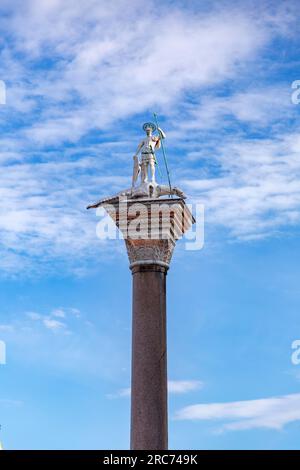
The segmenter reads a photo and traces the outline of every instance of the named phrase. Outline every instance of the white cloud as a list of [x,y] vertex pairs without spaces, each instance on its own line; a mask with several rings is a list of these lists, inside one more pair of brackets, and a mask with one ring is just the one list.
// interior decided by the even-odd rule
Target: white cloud
[[66,315],[65,312],[62,308],[60,308],[52,310],[51,315],[52,316],[61,318],[65,318]]
[[[61,162],[57,161],[37,164],[15,164],[6,168],[0,177],[0,228],[1,234],[0,251],[3,255],[0,265],[4,271],[15,273],[19,271],[28,270],[27,259],[36,258],[35,269],[43,269],[42,260],[47,264],[47,259],[61,259],[68,260],[68,264],[74,267],[80,267],[81,258],[93,257],[95,246],[101,247],[101,241],[96,238],[96,227],[97,219],[94,214],[87,212],[85,208],[88,203],[99,198],[100,192],[104,196],[119,189],[120,179],[116,178],[114,184],[111,177],[98,176],[100,170],[95,170],[95,175],[90,175],[91,168],[97,163],[95,158],[93,166],[90,159],[72,163]],[[74,177],[78,169],[80,175]],[[102,188],[95,192],[95,187]],[[39,264],[37,258],[41,260]]]
[[184,110],[187,118],[178,124],[178,129],[183,133],[198,130],[216,130],[222,121],[222,130],[228,128],[232,125],[232,120],[236,120],[239,123],[246,123],[251,125],[258,129],[275,124],[278,132],[278,123],[284,123],[283,114],[286,113],[290,118],[297,115],[297,107],[291,104],[291,91],[289,86],[285,84],[281,86],[275,85],[268,85],[236,91],[224,97],[215,96],[215,90],[210,94],[199,97],[199,102],[196,101],[193,105],[189,104]]
[[43,322],[46,328],[51,330],[54,331],[60,330],[65,328],[66,326],[66,324],[60,321],[48,318],[44,318]]
[[[58,308],[54,308],[48,315],[44,315],[40,313],[34,312],[26,312],[26,315],[29,319],[42,325],[47,329],[56,332],[62,331],[65,334],[70,334],[71,332],[70,330],[73,318],[80,318],[80,310],[75,308],[64,308],[60,307]],[[13,324],[8,326],[13,327]]]
[[37,321],[42,319],[42,315],[38,314],[40,313],[32,312],[27,312],[26,314],[28,318],[32,319],[30,320],[35,320]]
[[220,428],[224,430],[238,430],[260,428],[265,428],[281,430],[287,424],[300,420],[300,394],[293,394],[284,396],[253,400],[225,403],[199,404],[186,407],[180,410],[176,413],[175,418],[179,420],[212,420],[227,421]]
[[168,383],[168,389],[169,393],[180,394],[186,393],[195,390],[199,389],[203,387],[203,383],[199,381],[195,380],[169,380]]
[[9,332],[13,331],[14,328],[13,325],[9,324],[0,324],[0,331],[5,332]]
[[[284,24],[289,16],[283,12],[279,22],[278,17],[261,12],[260,20],[242,9],[232,8],[209,9],[204,13],[162,4],[158,11],[153,1],[143,5],[138,2],[115,1],[108,7],[106,2],[88,0],[84,13],[80,2],[69,0],[51,2],[47,7],[34,0],[30,0],[14,9],[12,17],[8,17],[2,27],[13,36],[11,49],[3,51],[3,61],[14,71],[14,52],[22,52],[26,58],[37,64],[31,75],[26,61],[21,62],[13,75],[17,77],[20,90],[14,85],[11,106],[20,106],[21,97],[30,111],[35,102],[40,111],[37,119],[32,120],[25,132],[26,138],[39,144],[76,141],[91,129],[105,127],[117,121],[152,108],[164,107],[167,114],[180,101],[184,100],[183,92],[218,84],[241,73],[247,61],[254,59],[255,54],[262,49],[278,31],[278,24]],[[39,68],[38,61],[52,58],[50,69]],[[56,26],[54,34],[53,27],[54,21]]]
[[109,398],[113,398],[126,397],[130,397],[131,393],[131,389],[129,386],[128,388],[124,388],[119,390],[116,394],[110,394],[106,396]]
[[[56,58],[51,69],[47,71],[36,69],[27,86],[27,95],[38,103],[44,98],[46,104],[36,123],[31,124],[26,135],[39,143],[69,140],[75,141],[90,129],[105,126],[117,120],[153,107],[170,106],[177,102],[184,91],[206,85],[211,86],[236,75],[241,67],[241,61],[253,58],[253,54],[268,42],[274,31],[271,26],[272,21],[258,21],[248,13],[235,9],[229,12],[225,9],[198,14],[190,11],[162,5],[158,11],[152,2],[142,6],[137,2],[116,1],[108,8],[106,2],[90,0],[84,13],[80,2],[69,1],[55,1],[45,8],[35,1],[25,2],[26,6],[15,10],[12,20],[5,23],[6,29],[11,28],[14,33],[16,51],[20,50],[30,59],[38,60],[49,55]],[[23,93],[26,100],[26,92],[23,84]],[[54,35],[53,22],[56,26]]]
[[[168,392],[172,394],[182,394],[190,392],[199,389],[203,387],[203,382],[195,380],[168,380]],[[107,395],[108,398],[112,398],[129,397],[131,394],[131,387],[121,389],[116,393]]]
[[79,309],[75,308],[70,308],[69,310],[71,314],[75,316],[76,317],[80,317],[81,315],[81,313]]
[[[212,178],[192,179],[186,179],[182,182],[188,192],[193,192],[195,200],[205,204],[207,224],[220,225],[228,229],[231,237],[235,239],[246,240],[269,236],[286,227],[292,227],[300,223],[300,190],[298,182],[300,175],[300,166],[299,137],[295,134],[282,134],[273,139],[233,139],[220,144],[217,155],[211,155],[212,160],[220,165],[220,176]],[[193,158],[202,159],[200,152],[197,157],[194,153]]]

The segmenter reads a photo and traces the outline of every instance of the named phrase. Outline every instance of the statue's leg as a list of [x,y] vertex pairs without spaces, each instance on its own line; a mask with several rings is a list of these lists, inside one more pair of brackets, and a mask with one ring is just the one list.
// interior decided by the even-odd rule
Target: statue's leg
[[141,176],[142,180],[142,182],[147,182],[148,180],[148,162],[144,162],[146,161],[142,162],[141,170],[142,172]]
[[153,184],[155,181],[155,164],[154,159],[151,159],[150,163],[151,173],[151,177]]
[[148,173],[149,161],[147,161],[145,165],[145,182],[148,182]]

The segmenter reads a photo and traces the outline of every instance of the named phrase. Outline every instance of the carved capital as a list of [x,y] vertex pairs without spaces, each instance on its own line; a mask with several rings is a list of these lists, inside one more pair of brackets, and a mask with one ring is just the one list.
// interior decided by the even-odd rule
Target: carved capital
[[151,240],[139,239],[136,240],[132,239],[125,239],[126,246],[129,259],[131,267],[135,265],[142,264],[158,264],[167,267],[170,263],[173,252],[175,246],[175,242],[170,239]]

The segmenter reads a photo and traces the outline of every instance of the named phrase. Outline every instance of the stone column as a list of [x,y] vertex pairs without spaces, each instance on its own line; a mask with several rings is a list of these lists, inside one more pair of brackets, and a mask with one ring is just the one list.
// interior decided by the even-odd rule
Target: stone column
[[166,316],[166,275],[176,242],[191,225],[194,221],[183,199],[147,199],[134,201],[125,201],[108,206],[104,206],[124,235],[133,278],[132,339],[131,412],[131,450],[164,450],[168,448],[167,365]]
[[133,282],[132,333],[132,367],[131,390],[132,397],[131,416],[131,449],[163,450],[168,448],[167,403],[167,356],[166,333],[166,279],[167,267],[156,264],[142,264],[132,266]]

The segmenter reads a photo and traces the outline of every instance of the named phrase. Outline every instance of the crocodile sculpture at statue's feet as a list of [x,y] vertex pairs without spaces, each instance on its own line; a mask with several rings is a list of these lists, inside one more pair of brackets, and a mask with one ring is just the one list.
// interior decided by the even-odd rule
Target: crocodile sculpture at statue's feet
[[121,191],[113,196],[102,199],[96,203],[88,206],[87,209],[96,208],[100,207],[104,204],[108,204],[113,203],[124,200],[147,199],[156,199],[162,196],[172,196],[174,195],[181,199],[185,199],[186,197],[182,190],[176,187],[171,187],[164,185],[160,185],[156,183],[148,182],[144,182],[136,188],[130,188],[126,190]]

